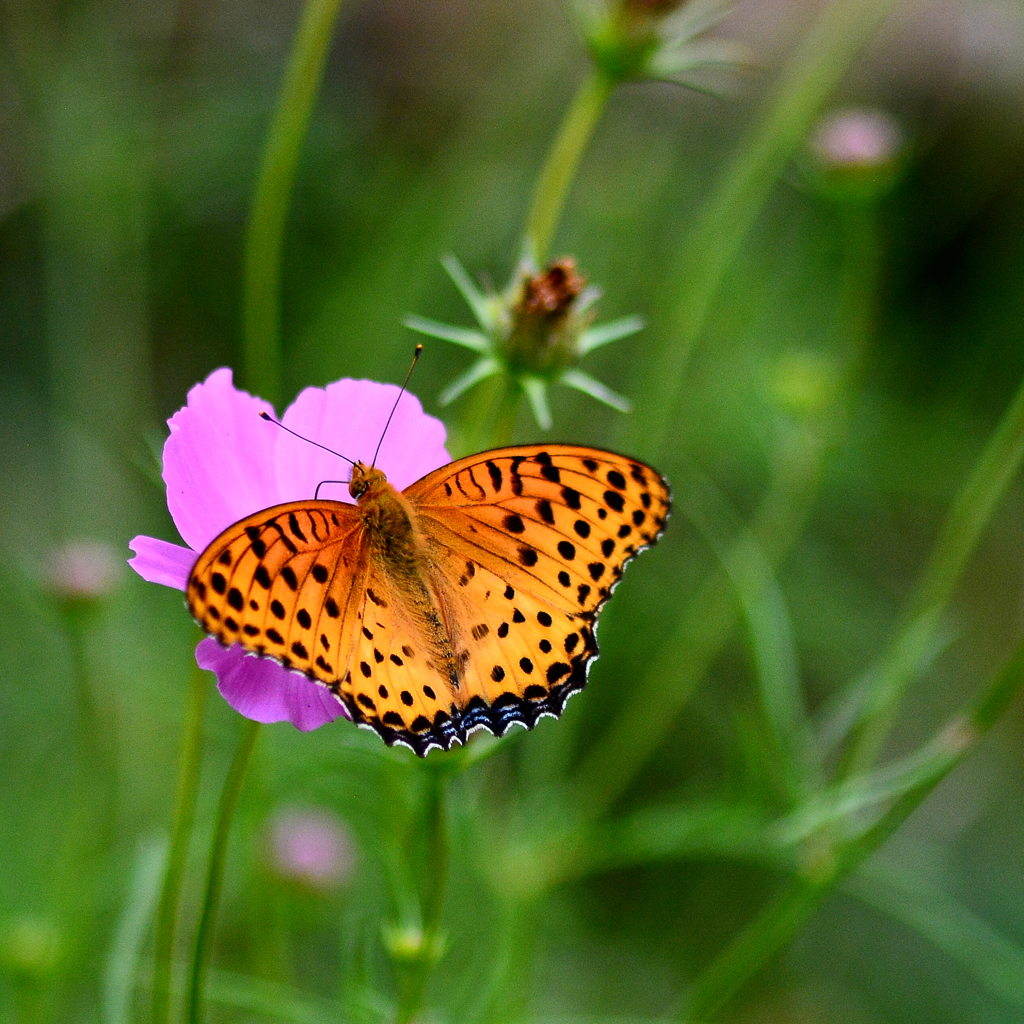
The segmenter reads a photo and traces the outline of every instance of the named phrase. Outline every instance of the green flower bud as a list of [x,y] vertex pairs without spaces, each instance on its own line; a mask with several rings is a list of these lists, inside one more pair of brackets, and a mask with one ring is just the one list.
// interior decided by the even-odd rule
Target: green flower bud
[[10,976],[24,982],[42,983],[51,975],[61,960],[63,943],[60,931],[54,923],[44,917],[33,914],[23,914],[9,920],[0,931],[0,964]]
[[539,425],[548,430],[552,424],[547,393],[549,385],[559,383],[576,389],[620,411],[630,411],[630,402],[578,368],[577,363],[593,349],[641,330],[644,322],[636,316],[593,327],[590,308],[600,295],[599,290],[587,285],[572,259],[564,256],[541,272],[529,262],[521,263],[508,289],[501,295],[483,293],[453,257],[443,263],[477,318],[481,331],[446,324],[413,315],[403,321],[411,329],[470,348],[480,354],[479,361],[441,393],[440,403],[447,405],[482,380],[499,373],[510,377],[527,397]]

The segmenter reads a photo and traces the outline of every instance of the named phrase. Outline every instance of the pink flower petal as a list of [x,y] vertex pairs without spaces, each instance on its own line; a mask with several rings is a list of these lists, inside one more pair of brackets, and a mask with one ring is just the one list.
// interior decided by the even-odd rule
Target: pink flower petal
[[310,731],[345,715],[343,705],[323,686],[312,682],[302,675],[285,669],[272,660],[248,654],[238,643],[225,650],[215,639],[208,638],[201,641],[196,649],[196,659],[200,667],[217,673],[219,691],[232,708],[247,718],[264,723],[288,721],[301,731]]
[[[344,379],[322,388],[303,389],[281,421],[291,429],[355,461],[371,462],[400,389],[396,386],[369,381]],[[401,398],[380,450],[377,465],[399,491],[429,472],[451,461],[444,445],[446,431],[441,421],[424,413],[419,400],[407,391]],[[317,485],[324,480],[346,480],[350,474],[349,463],[281,431],[277,444],[277,477],[282,501],[312,497]],[[350,502],[345,486],[329,486],[321,489],[321,496]]]
[[168,507],[181,536],[191,548],[200,552],[224,529],[247,515],[280,502],[273,457],[280,429],[258,418],[260,411],[274,412],[267,403],[233,387],[231,369],[219,369],[189,391],[188,404],[169,420],[171,433],[165,445],[163,477],[167,486]]
[[182,591],[186,590],[190,572],[197,559],[197,553],[189,548],[140,534],[129,542],[130,549],[135,553],[135,557],[128,560],[128,564],[145,580],[177,589]]

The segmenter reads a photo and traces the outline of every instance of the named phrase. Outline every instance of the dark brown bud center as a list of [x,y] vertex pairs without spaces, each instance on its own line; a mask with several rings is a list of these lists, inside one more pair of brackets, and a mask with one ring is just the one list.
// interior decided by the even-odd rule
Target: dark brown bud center
[[585,280],[577,271],[573,258],[566,257],[550,265],[542,274],[528,278],[525,283],[521,305],[522,314],[528,317],[542,317],[550,319],[557,319],[566,314],[575,300],[581,293],[585,285]]

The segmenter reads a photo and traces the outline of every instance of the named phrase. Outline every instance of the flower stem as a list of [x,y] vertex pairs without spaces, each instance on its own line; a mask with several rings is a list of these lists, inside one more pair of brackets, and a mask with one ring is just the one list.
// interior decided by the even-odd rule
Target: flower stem
[[184,729],[170,849],[156,918],[151,1023],[168,1024],[170,1017],[170,988],[178,907],[189,843],[193,825],[200,773],[203,739],[203,717],[208,689],[204,672],[196,666],[190,676],[186,701]]
[[243,359],[247,386],[275,404],[281,397],[280,305],[282,244],[299,155],[322,78],[337,15],[343,0],[307,0],[290,54],[278,102],[266,144],[249,219],[244,254],[243,315]]
[[985,447],[972,473],[957,496],[919,578],[899,632],[883,657],[870,693],[861,726],[845,764],[846,774],[857,774],[873,765],[891,728],[901,700],[933,640],[943,611],[950,600],[964,568],[995,508],[1024,459],[1024,383],[1023,379],[1006,413]]
[[672,340],[660,356],[656,386],[632,423],[639,448],[655,457],[664,450],[670,430],[672,414],[690,353],[700,336],[717,293],[737,253],[790,159],[809,131],[823,104],[842,80],[848,68],[895,6],[894,0],[834,0],[822,12],[781,73],[768,106],[717,185],[684,241],[675,277],[681,283],[671,328],[664,336]]
[[937,738],[946,755],[929,762],[929,770],[901,795],[875,824],[838,850],[831,867],[814,876],[802,876],[794,880],[696,980],[681,1020],[705,1022],[717,1014],[758,972],[788,944],[840,880],[852,872],[898,828],[948,774],[972,750],[1003,713],[1024,684],[1024,646],[1023,642],[977,699],[947,724]]
[[191,971],[188,999],[187,1024],[201,1024],[206,981],[208,975],[214,930],[222,885],[228,842],[235,809],[260,729],[260,723],[245,719],[242,736],[221,795],[210,856],[206,889],[199,922]]
[[426,763],[422,766],[426,773],[426,815],[428,834],[425,862],[425,885],[422,902],[422,937],[418,959],[411,965],[409,977],[401,997],[396,1024],[409,1024],[420,1010],[427,985],[441,950],[440,924],[447,878],[449,851],[447,808],[447,792],[450,772],[447,766],[439,767]]
[[523,252],[540,266],[546,260],[570,186],[575,176],[583,153],[605,108],[615,83],[609,76],[596,69],[581,84],[564,117],[537,181],[523,239]]

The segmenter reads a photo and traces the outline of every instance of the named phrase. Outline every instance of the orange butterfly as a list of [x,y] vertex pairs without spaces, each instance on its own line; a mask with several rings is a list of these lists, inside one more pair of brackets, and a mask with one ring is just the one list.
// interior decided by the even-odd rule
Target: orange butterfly
[[532,728],[543,715],[560,716],[569,697],[584,687],[589,666],[598,653],[595,620],[629,560],[660,537],[671,506],[668,483],[650,466],[606,451],[576,445],[525,445],[481,453],[444,466],[399,492],[378,468],[355,462],[348,491],[358,504],[312,499],[278,505],[241,520],[218,536],[199,557],[188,581],[188,604],[195,619],[225,646],[237,643],[331,688],[356,723],[374,729],[388,745],[405,744],[422,757],[435,746],[446,750],[480,727],[500,736],[515,722]]

